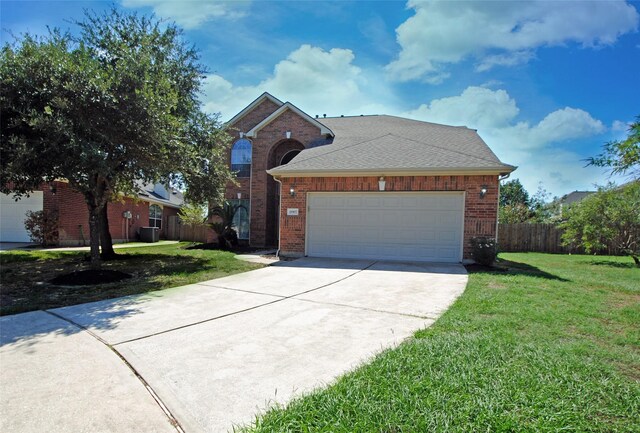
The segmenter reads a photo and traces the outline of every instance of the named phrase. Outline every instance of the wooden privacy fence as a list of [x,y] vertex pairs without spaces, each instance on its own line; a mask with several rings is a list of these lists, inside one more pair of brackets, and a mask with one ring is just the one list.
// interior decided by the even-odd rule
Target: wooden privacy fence
[[540,224],[519,223],[515,224],[498,224],[498,242],[500,251],[509,252],[535,252],[564,253],[575,252],[571,248],[562,246],[561,241],[562,230],[551,224]]
[[[552,224],[526,223],[519,223],[515,224],[498,224],[498,247],[500,251],[509,252],[531,252],[564,253],[583,254],[586,252],[582,248],[571,246],[563,246],[561,238],[563,230]],[[617,255],[621,253],[614,245],[610,244],[604,249],[596,253],[600,254]]]
[[178,216],[170,216],[167,221],[166,238],[172,240],[199,242],[205,243],[209,242],[213,242],[216,238],[212,229],[205,225],[190,225],[181,223]]

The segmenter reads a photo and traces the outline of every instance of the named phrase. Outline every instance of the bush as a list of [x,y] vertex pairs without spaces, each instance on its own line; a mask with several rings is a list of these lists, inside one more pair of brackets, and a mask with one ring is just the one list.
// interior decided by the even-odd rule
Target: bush
[[44,246],[51,245],[56,245],[58,240],[58,215],[56,211],[26,211],[25,228],[27,230],[32,241]]
[[488,266],[492,266],[495,261],[497,253],[496,242],[494,238],[488,237],[475,237],[471,239],[471,244],[473,249],[472,254],[475,262],[481,265]]
[[231,250],[238,246],[238,238],[237,233],[234,228],[226,227],[223,222],[213,222],[208,225],[215,231],[217,235],[217,239],[219,247],[224,250]]

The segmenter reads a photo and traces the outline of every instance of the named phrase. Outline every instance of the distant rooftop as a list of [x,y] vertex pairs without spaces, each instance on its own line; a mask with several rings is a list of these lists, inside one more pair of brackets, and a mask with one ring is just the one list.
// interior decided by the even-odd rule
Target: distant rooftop
[[578,202],[582,200],[588,196],[595,193],[595,191],[574,191],[561,197],[560,202],[567,205],[577,202]]

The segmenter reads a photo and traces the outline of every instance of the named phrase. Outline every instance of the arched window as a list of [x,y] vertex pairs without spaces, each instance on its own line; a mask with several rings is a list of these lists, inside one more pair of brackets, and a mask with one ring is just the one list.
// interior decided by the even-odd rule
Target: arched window
[[250,221],[249,216],[249,207],[250,203],[248,199],[241,199],[237,200],[230,200],[230,204],[234,206],[239,206],[234,216],[233,221],[233,227],[235,228],[238,235],[238,239],[248,240],[249,238]]
[[251,172],[252,152],[252,145],[249,140],[242,138],[235,142],[231,151],[231,170],[234,171],[239,178],[246,177],[250,177]]
[[292,159],[300,153],[300,150],[294,150],[287,152],[282,158],[279,165],[284,165],[289,163]]
[[154,227],[161,228],[162,222],[162,209],[159,205],[153,204],[149,206],[149,225],[150,227]]

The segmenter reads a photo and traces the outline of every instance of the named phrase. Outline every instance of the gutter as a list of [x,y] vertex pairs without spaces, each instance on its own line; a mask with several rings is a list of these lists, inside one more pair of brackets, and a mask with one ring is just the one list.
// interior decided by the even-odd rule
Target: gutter
[[273,175],[273,179],[279,184],[280,193],[279,196],[278,227],[278,248],[276,252],[276,257],[278,258],[280,257],[281,235],[281,222],[280,220],[282,212],[281,213],[282,207],[282,184],[281,180],[274,176]]
[[494,167],[447,168],[429,169],[404,169],[382,168],[373,168],[361,170],[348,169],[334,170],[322,170],[318,169],[294,171],[282,171],[275,169],[267,170],[267,173],[273,176],[288,177],[334,177],[385,176],[425,176],[448,175],[492,175],[507,176],[518,167],[507,165]]

